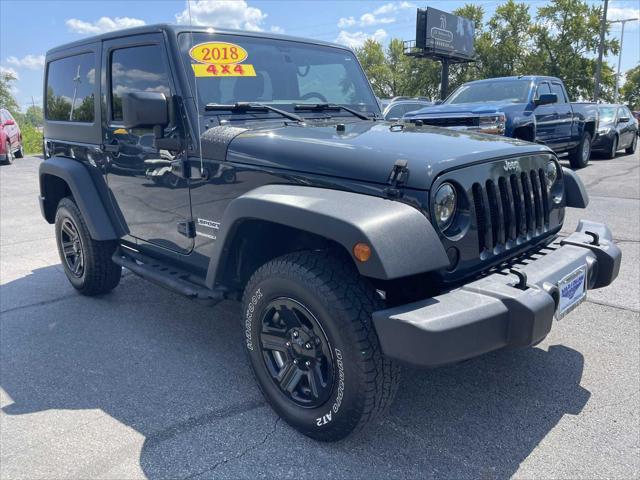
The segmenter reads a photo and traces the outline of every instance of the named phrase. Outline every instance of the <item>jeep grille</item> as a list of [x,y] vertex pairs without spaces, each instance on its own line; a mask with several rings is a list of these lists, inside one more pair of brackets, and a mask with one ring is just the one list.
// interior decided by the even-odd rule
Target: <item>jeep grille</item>
[[560,230],[564,217],[564,199],[559,203],[554,203],[547,187],[545,169],[548,161],[556,156],[544,153],[490,161],[459,168],[446,172],[437,178],[431,189],[432,195],[443,182],[455,184],[459,194],[459,207],[453,225],[445,232],[439,232],[445,248],[457,262],[443,275],[450,281],[476,273],[503,262],[528,250],[535,244],[544,243]]
[[487,180],[484,184],[473,183],[472,190],[475,214],[478,228],[478,245],[481,253],[486,249],[492,250],[496,245],[503,245],[510,241],[515,241],[519,238],[531,238],[542,234],[549,226],[549,197],[547,193],[546,179],[543,168],[531,170]]

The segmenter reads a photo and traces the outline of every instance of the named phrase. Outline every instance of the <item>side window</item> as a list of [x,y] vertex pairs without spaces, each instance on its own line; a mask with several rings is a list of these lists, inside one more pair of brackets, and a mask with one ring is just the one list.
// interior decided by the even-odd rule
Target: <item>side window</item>
[[130,47],[114,50],[111,55],[110,64],[111,86],[111,102],[112,120],[122,121],[122,97],[124,93],[135,91],[158,92],[164,93],[168,97],[170,93],[170,84],[162,49],[159,45],[145,45],[147,46]]
[[549,87],[549,83],[542,83],[538,85],[537,89],[536,98],[538,98],[543,94],[548,94],[552,93]]
[[626,108],[627,107],[620,107],[618,110],[618,118],[623,117],[625,117],[630,118],[631,116],[628,112]]
[[425,105],[417,103],[410,103],[409,105],[408,103],[405,109],[405,114],[411,112],[419,110],[425,107]]
[[566,103],[566,98],[564,92],[564,91],[561,85],[557,83],[552,83],[551,86],[551,92],[557,94],[558,98],[558,102],[559,104]]
[[392,106],[389,111],[387,115],[388,118],[400,118],[404,115],[405,111],[404,106],[405,105],[400,104],[393,106]]
[[91,53],[85,53],[50,62],[47,69],[46,94],[46,101],[45,110],[47,119],[57,121],[68,121],[90,123],[94,122],[95,95],[96,89],[95,66],[95,55]]
[[4,110],[0,110],[0,121],[1,123],[5,123],[7,119],[6,115],[5,117],[5,112]]

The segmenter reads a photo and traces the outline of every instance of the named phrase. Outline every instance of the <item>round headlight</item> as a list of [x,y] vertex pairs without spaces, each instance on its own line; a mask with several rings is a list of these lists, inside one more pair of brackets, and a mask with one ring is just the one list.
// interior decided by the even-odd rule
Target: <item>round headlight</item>
[[558,177],[558,168],[556,162],[552,161],[549,161],[546,166],[545,173],[546,177],[547,189],[550,190],[556,181]]
[[457,201],[455,188],[450,183],[443,183],[438,189],[434,198],[434,210],[436,223],[442,232],[451,224],[455,214]]

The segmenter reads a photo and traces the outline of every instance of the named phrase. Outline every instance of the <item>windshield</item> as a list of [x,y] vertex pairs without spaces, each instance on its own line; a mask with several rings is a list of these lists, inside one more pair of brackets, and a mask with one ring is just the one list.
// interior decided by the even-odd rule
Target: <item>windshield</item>
[[[349,51],[337,48],[290,41],[245,36],[202,33],[181,33],[178,38],[188,76],[197,82],[197,93],[201,113],[206,104],[232,104],[238,102],[251,102],[269,104],[293,112],[295,105],[326,103],[343,105],[365,113],[379,113],[378,105],[367,80],[354,55]],[[334,115],[345,115],[343,111],[330,113]]]
[[463,85],[453,92],[449,98],[444,103],[449,104],[476,103],[498,101],[513,103],[527,103],[530,89],[530,80],[490,81]]
[[614,121],[615,117],[616,109],[612,107],[600,107],[599,109],[600,119],[600,123],[611,123]]

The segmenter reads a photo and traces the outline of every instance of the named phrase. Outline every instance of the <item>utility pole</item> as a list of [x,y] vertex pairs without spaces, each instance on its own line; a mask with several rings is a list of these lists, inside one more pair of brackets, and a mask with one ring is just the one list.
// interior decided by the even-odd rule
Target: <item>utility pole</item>
[[630,18],[628,19],[610,21],[611,24],[616,23],[621,23],[622,25],[620,41],[620,46],[616,78],[615,89],[615,93],[614,98],[616,103],[619,103],[619,86],[620,78],[621,60],[623,44],[624,36],[624,29],[627,22],[640,20],[639,18]]
[[600,38],[598,53],[598,60],[596,68],[595,80],[594,95],[594,102],[598,102],[599,95],[601,75],[602,64],[603,58],[605,37],[607,20],[608,0],[604,0],[604,5],[603,14],[601,19]]

